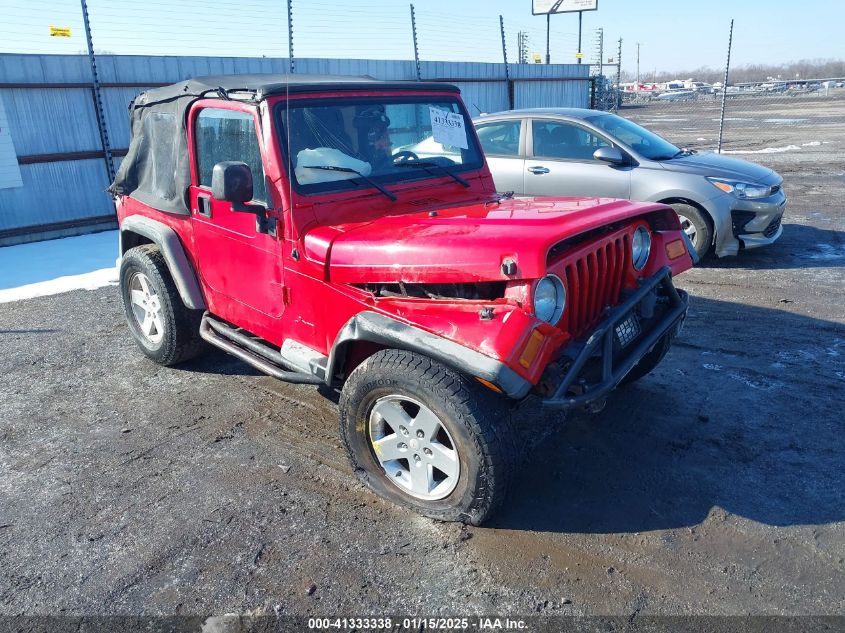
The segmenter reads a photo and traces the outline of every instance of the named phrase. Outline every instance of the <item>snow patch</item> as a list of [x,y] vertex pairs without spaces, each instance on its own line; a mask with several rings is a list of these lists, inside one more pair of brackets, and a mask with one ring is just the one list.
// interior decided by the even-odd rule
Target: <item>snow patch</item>
[[118,270],[115,266],[111,268],[103,269],[77,275],[67,276],[47,281],[24,285],[20,287],[0,290],[0,304],[38,297],[57,294],[74,290],[92,290],[111,285],[116,285],[118,281]]
[[100,233],[12,246],[0,248],[0,303],[60,293],[78,289],[93,289],[117,283],[117,269],[115,265],[118,241],[117,230]]
[[810,142],[802,143],[801,147],[814,147],[819,146],[823,143],[819,141],[812,141]]
[[802,149],[796,145],[789,145],[784,147],[769,147],[758,150],[722,150],[722,154],[770,154],[787,152]]
[[795,124],[804,123],[809,120],[805,118],[799,118],[795,119],[789,118],[771,118],[769,119],[764,119],[763,123],[770,123],[782,125],[790,125]]

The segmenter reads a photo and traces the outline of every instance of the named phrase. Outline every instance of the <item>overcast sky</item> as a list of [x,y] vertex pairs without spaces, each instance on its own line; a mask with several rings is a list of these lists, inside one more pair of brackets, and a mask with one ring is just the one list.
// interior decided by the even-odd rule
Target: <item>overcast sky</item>
[[[636,66],[636,42],[641,44],[641,72],[682,70],[701,66],[720,67],[724,64],[730,19],[735,18],[733,63],[779,63],[812,58],[841,58],[845,55],[845,0],[820,0],[797,2],[793,0],[599,0],[598,11],[583,13],[583,48],[587,60],[594,59],[596,29],[603,26],[605,39],[604,58],[616,56],[617,38],[623,38],[623,69],[633,72]],[[182,0],[176,3],[165,0],[88,0],[95,48],[120,54],[254,55],[287,56],[288,46],[285,0]],[[516,61],[518,30],[529,34],[529,52],[545,54],[545,18],[532,16],[530,0],[415,0],[421,59],[435,60],[502,61],[499,15],[504,17],[509,61]],[[359,0],[344,2],[325,0],[294,0],[294,37],[295,57],[413,58],[408,0]],[[73,53],[86,49],[79,0],[4,0],[4,18],[0,23],[0,52]],[[578,25],[577,14],[552,15],[551,43],[552,63],[575,63]],[[49,26],[71,27],[71,38],[49,37]]]

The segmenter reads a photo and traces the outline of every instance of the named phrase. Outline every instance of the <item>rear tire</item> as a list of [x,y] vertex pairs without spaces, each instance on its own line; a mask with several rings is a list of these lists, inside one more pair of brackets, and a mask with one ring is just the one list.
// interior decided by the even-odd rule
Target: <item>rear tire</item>
[[689,204],[683,203],[672,203],[672,207],[678,215],[681,222],[681,227],[690,239],[697,252],[700,260],[709,254],[713,243],[713,231],[712,222],[707,214],[699,208]]
[[499,396],[462,374],[422,355],[402,350],[382,350],[367,359],[352,372],[343,387],[340,402],[340,430],[352,467],[361,481],[380,497],[434,519],[479,524],[489,517],[505,498],[517,457],[510,427],[509,409]]
[[205,348],[205,342],[200,338],[199,331],[203,310],[190,310],[184,305],[158,246],[148,244],[129,249],[122,257],[120,272],[121,295],[130,332],[143,353],[158,364],[168,366],[177,364],[198,356]]

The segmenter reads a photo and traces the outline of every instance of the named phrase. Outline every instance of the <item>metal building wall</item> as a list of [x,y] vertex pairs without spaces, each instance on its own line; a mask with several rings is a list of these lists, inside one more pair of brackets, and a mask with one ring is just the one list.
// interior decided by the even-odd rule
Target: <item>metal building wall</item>
[[[88,58],[83,55],[26,55],[0,54],[0,98],[4,102],[23,180],[23,188],[0,189],[0,245],[76,233],[113,225],[113,205],[107,193],[108,177],[95,110]],[[430,61],[420,63],[421,77],[426,80],[445,80],[458,86],[471,115],[508,109],[512,98],[514,107],[562,106],[590,107],[590,84],[587,65],[509,65],[510,85],[506,82],[504,64]],[[97,56],[106,125],[117,168],[129,141],[127,106],[133,97],[144,89],[202,75],[242,73],[286,73],[290,65],[286,58],[263,58],[136,56]],[[297,59],[294,66],[298,74],[368,75],[380,79],[412,80],[417,77],[414,61],[342,59]]]

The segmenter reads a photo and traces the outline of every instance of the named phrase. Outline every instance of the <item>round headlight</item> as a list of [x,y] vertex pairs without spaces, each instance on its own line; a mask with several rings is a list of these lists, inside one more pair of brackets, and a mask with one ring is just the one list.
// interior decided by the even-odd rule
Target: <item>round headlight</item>
[[539,280],[534,292],[534,312],[537,318],[554,325],[559,321],[564,311],[566,299],[566,293],[565,288],[561,280],[556,275],[548,275]]
[[647,262],[649,257],[651,245],[651,238],[650,233],[644,226],[639,226],[635,231],[632,242],[632,264],[635,270],[641,270]]

